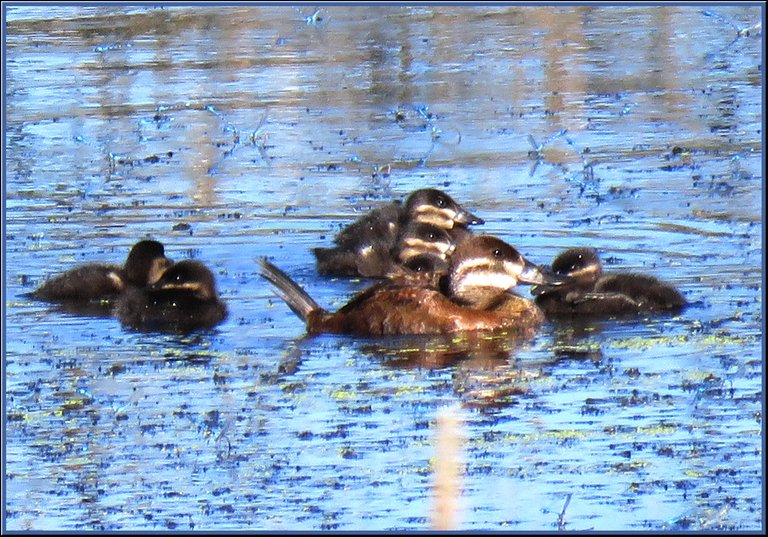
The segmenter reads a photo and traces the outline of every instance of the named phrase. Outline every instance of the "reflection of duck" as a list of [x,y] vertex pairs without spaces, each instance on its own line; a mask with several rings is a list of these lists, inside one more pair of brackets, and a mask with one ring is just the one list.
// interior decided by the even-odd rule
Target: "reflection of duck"
[[203,263],[193,260],[184,260],[171,265],[157,282],[144,288],[128,288],[118,299],[115,305],[115,314],[123,325],[137,329],[182,332],[187,332],[201,328],[210,328],[218,324],[226,318],[227,312],[225,304],[221,302],[217,294],[214,275]]
[[471,234],[466,226],[472,224],[482,224],[483,220],[465,210],[447,194],[435,189],[422,189],[414,192],[409,196],[404,205],[397,201],[374,210],[363,216],[340,231],[334,239],[336,246],[332,248],[314,248],[313,252],[317,259],[318,273],[325,275],[360,275],[370,277],[379,277],[384,276],[391,261],[397,262],[398,242],[410,223],[430,224],[447,232],[453,244],[460,242]]
[[381,362],[383,366],[394,368],[436,369],[456,366],[461,363],[470,368],[484,369],[497,367],[511,362],[517,349],[523,344],[524,340],[509,338],[506,334],[475,331],[462,333],[459,337],[446,338],[441,335],[428,336],[420,335],[405,335],[393,338],[381,338],[367,341],[361,348],[362,352]]
[[595,250],[591,248],[574,248],[564,252],[553,260],[551,270],[557,275],[568,277],[569,283],[553,288],[545,286],[535,288],[536,302],[547,315],[609,315],[613,314],[679,310],[687,304],[686,300],[674,287],[648,275],[633,273],[604,273],[600,260]]
[[144,286],[156,282],[171,262],[164,254],[163,244],[153,240],[142,240],[133,246],[123,266],[95,263],[87,264],[71,269],[48,280],[30,295],[35,298],[50,301],[88,301],[109,298],[119,294],[129,286]]
[[309,333],[344,333],[370,336],[404,334],[441,334],[465,331],[505,329],[518,335],[531,335],[543,319],[543,314],[533,302],[509,292],[518,282],[537,283],[553,283],[511,246],[492,236],[474,236],[458,245],[451,259],[449,275],[443,279],[444,291],[420,285],[398,284],[396,280],[382,282],[358,294],[346,305],[334,313],[324,310],[302,289],[281,270],[265,259],[261,259],[261,274],[274,285],[276,292],[306,324]]

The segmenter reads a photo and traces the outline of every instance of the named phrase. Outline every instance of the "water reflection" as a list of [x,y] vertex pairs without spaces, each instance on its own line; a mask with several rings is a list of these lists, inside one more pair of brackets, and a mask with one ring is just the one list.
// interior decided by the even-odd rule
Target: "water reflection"
[[510,362],[513,358],[515,350],[527,342],[503,334],[481,333],[461,333],[452,338],[438,337],[406,337],[392,338],[363,345],[361,351],[373,357],[379,357],[387,367],[421,368],[442,368],[455,366],[459,363],[468,362],[470,366],[487,367]]
[[[6,518],[7,529],[383,530],[428,528],[431,440],[438,409],[457,402],[468,409],[463,529],[532,531],[555,528],[608,530],[707,529],[752,531],[762,526],[762,193],[763,72],[761,11],[756,5],[688,6],[235,6],[6,6],[5,312]],[[253,260],[270,255],[311,289],[319,303],[336,307],[368,282],[320,279],[310,253],[365,210],[423,187],[441,188],[476,209],[488,233],[498,235],[536,263],[549,262],[563,247],[588,246],[612,253],[606,264],[651,273],[679,287],[694,305],[678,316],[581,322],[547,322],[531,341],[415,338],[377,342],[326,336],[306,339],[292,312],[275,303]],[[184,336],[128,332],[114,320],[62,312],[21,298],[54,267],[114,257],[144,236],[158,238],[178,258],[199,257],[214,269],[231,317],[213,331]]]

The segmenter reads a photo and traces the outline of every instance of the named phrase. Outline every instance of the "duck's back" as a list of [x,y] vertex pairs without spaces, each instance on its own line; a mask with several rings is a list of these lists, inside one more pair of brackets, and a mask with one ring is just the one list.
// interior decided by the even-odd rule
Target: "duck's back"
[[334,237],[334,243],[343,248],[356,248],[361,244],[374,239],[390,241],[393,247],[397,235],[402,214],[402,204],[398,201],[394,201],[371,211],[346,226]]
[[687,302],[680,292],[674,287],[651,276],[632,273],[618,273],[616,274],[606,274],[597,281],[594,288],[594,293],[613,295],[622,295],[631,299],[637,305],[637,311],[677,310],[685,306]]
[[178,292],[151,291],[143,288],[132,287],[127,289],[119,298],[115,306],[115,314],[123,325],[140,330],[186,332],[197,329],[214,327],[226,318],[227,312],[225,304],[217,299],[201,300],[188,293]]
[[486,331],[507,330],[519,335],[528,335],[533,333],[543,317],[540,311],[531,301],[512,294],[500,304],[489,310],[472,309],[455,303],[439,291],[431,288],[386,284],[364,291],[336,313],[316,311],[310,315],[308,326],[311,333],[331,332],[372,336],[391,335],[448,334],[465,331]]
[[51,301],[82,301],[95,300],[116,295],[121,292],[125,284],[121,268],[115,265],[101,264],[87,264],[69,270],[51,278],[44,283],[31,294],[36,298]]

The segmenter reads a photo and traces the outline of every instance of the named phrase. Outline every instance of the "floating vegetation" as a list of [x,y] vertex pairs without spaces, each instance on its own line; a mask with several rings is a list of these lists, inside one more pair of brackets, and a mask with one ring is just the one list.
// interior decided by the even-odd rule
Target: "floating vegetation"
[[[751,5],[590,7],[586,48],[583,9],[522,6],[208,6],[204,8],[135,6],[101,8],[27,5],[7,11],[7,62],[5,370],[6,528],[10,531],[212,531],[422,531],[435,525],[430,505],[436,468],[453,457],[436,452],[437,411],[462,421],[461,457],[444,504],[446,526],[459,531],[760,531],[763,520],[763,189],[761,8]],[[364,210],[425,186],[443,189],[474,208],[487,221],[481,232],[498,235],[539,263],[563,248],[587,245],[615,253],[605,264],[660,275],[682,289],[692,305],[678,315],[546,322],[529,342],[509,337],[402,338],[306,337],[290,313],[276,308],[253,263],[263,255],[280,258],[329,305],[354,294],[370,280],[318,279],[308,252]],[[186,336],[128,332],[112,319],[46,307],[21,296],[57,266],[96,259],[145,237],[170,240],[174,258],[210,257],[233,317],[213,331]],[[638,50],[666,50],[668,55],[636,54]]]

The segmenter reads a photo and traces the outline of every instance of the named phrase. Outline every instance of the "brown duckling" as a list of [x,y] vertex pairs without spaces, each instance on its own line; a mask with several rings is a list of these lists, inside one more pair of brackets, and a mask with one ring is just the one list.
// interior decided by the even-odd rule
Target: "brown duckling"
[[688,303],[680,292],[672,286],[649,275],[634,273],[604,272],[597,251],[591,248],[574,248],[565,251],[556,257],[552,264],[551,269],[554,274],[567,278],[567,283],[553,288],[543,286],[532,289],[537,305],[549,316],[586,315],[605,315],[665,311],[679,311]]
[[123,325],[132,328],[151,331],[166,331],[186,333],[193,330],[211,328],[223,321],[227,315],[226,305],[219,299],[213,273],[201,262],[194,260],[184,260],[176,263],[166,270],[160,279],[153,284],[143,288],[133,287],[126,290],[116,301],[114,312]]
[[274,285],[274,290],[305,323],[310,334],[325,333],[340,333],[367,336],[410,334],[446,334],[463,331],[504,330],[519,336],[531,336],[543,319],[543,314],[532,301],[508,292],[520,282],[536,284],[557,283],[557,279],[548,279],[540,270],[525,259],[516,249],[497,238],[488,236],[473,236],[458,245],[450,260],[449,274],[444,280],[444,290],[390,280],[377,284],[355,296],[351,301],[335,313],[323,309],[297,284],[280,269],[265,259],[261,259],[261,275]]
[[355,250],[316,249],[315,253],[318,261],[318,269],[321,274],[335,274],[358,275],[375,278],[385,277],[397,265],[403,263],[412,257],[423,254],[438,257],[444,260],[451,254],[455,247],[452,239],[446,230],[433,225],[419,222],[410,222],[401,229],[394,246],[390,246],[390,241],[385,238],[375,237],[366,241],[361,241]]
[[[382,277],[388,270],[391,253],[396,246],[403,229],[410,223],[419,223],[430,224],[447,231],[453,243],[461,242],[471,234],[466,226],[482,224],[483,220],[465,210],[446,193],[435,189],[421,189],[412,193],[404,204],[396,201],[368,213],[341,230],[334,239],[336,246],[332,248],[314,248],[313,252],[317,259],[318,273],[325,275],[359,275],[371,277]],[[370,247],[374,248],[373,253],[382,260],[372,266],[369,259],[365,259]],[[359,270],[361,266],[366,267],[365,274]]]
[[447,259],[435,255],[422,253],[409,258],[401,264],[397,264],[393,265],[390,271],[386,274],[386,278],[393,281],[398,284],[420,287],[427,287],[435,289],[441,289],[441,280],[447,276],[449,268],[449,263]]
[[37,299],[56,302],[69,301],[91,301],[111,298],[121,293],[129,286],[137,286],[142,287],[157,281],[172,261],[165,257],[163,245],[159,241],[149,240],[141,240],[132,247],[123,267],[111,264],[91,263],[76,267],[51,278],[29,295]]

